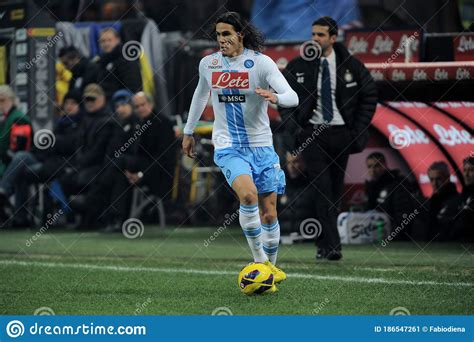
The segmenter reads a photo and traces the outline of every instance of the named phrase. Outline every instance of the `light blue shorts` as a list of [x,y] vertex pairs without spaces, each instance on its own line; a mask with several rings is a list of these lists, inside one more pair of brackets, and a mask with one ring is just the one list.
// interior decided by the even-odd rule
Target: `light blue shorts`
[[286,185],[284,172],[281,170],[279,158],[272,146],[266,147],[232,147],[214,150],[214,161],[223,173],[229,185],[231,186],[236,177],[243,174],[248,174],[253,180],[259,194],[275,192],[283,195]]

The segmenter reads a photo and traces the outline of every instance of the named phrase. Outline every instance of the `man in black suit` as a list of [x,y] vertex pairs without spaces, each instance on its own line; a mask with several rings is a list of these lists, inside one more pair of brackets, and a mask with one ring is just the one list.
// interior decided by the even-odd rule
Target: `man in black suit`
[[291,87],[299,94],[299,107],[281,110],[281,115],[290,134],[296,138],[291,149],[290,159],[302,157],[311,183],[315,215],[321,229],[317,234],[318,258],[326,258],[330,260],[338,260],[342,257],[340,239],[337,228],[338,203],[342,195],[344,176],[349,154],[362,152],[368,140],[368,128],[375,111],[377,102],[377,91],[376,86],[369,72],[361,62],[351,55],[343,45],[336,42],[338,30],[337,24],[331,17],[321,17],[312,24],[312,46],[306,43],[306,47],[313,50],[314,54],[303,54],[289,63],[285,71],[285,75]]

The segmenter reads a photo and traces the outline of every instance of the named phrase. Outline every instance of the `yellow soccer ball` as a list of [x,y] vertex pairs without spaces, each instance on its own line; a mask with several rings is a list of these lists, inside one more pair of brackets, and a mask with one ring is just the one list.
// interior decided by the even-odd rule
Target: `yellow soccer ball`
[[273,287],[274,283],[274,275],[269,267],[262,263],[251,263],[243,268],[240,272],[238,276],[238,285],[241,291],[242,292],[247,295],[262,294],[269,290]]

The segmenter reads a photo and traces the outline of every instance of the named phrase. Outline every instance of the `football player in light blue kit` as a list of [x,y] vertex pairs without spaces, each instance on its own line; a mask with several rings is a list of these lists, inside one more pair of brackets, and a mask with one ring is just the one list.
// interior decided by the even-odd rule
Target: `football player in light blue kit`
[[287,278],[285,273],[275,266],[280,236],[280,229],[276,212],[277,194],[284,193],[285,177],[280,167],[279,157],[274,150],[267,108],[269,102],[284,107],[294,107],[298,105],[298,96],[291,88],[273,61],[267,56],[259,52],[263,47],[263,39],[260,33],[237,13],[228,11],[216,20],[215,29],[219,51],[203,58],[199,65],[199,82],[193,97],[187,123],[184,129],[183,152],[191,158],[195,158],[193,131],[208,101],[210,93],[215,117],[212,138],[215,149],[214,161],[221,169],[228,183],[236,193],[240,201],[239,220],[252,252],[254,261],[267,264],[272,270],[277,283]]

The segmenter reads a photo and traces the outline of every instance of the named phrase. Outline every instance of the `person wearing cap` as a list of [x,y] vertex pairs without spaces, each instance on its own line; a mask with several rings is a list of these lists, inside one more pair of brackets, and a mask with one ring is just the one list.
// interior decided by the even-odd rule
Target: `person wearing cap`
[[[107,146],[102,173],[96,185],[89,190],[84,196],[78,196],[73,199],[71,204],[73,208],[85,214],[85,222],[96,222],[101,219],[107,226],[110,217],[117,219],[122,213],[108,215],[110,204],[114,202],[110,199],[117,193],[125,198],[126,203],[130,202],[129,193],[126,191],[128,184],[122,170],[128,164],[134,159],[134,152],[136,148],[133,143],[139,138],[136,134],[136,125],[139,123],[133,112],[131,101],[133,94],[125,88],[116,92],[112,97],[112,104],[115,111],[113,120],[111,120],[112,131],[110,140]],[[126,207],[120,211],[128,212]]]
[[[65,163],[65,160],[69,160],[75,154],[78,135],[78,128],[83,117],[80,107],[81,98],[79,90],[70,90],[63,98],[60,117],[55,122],[51,137],[45,137],[45,142],[54,137],[54,144],[45,149],[41,145],[41,149],[34,146],[32,151],[20,151],[15,154],[11,162],[7,168],[3,177],[0,181],[0,207],[8,209],[8,198],[15,193],[15,208],[17,213],[13,219],[14,226],[25,226],[29,224],[28,217],[24,207],[28,197],[28,185],[33,183],[44,182],[49,182],[51,178],[60,176],[71,162]],[[2,216],[7,216],[4,212]]]
[[83,101],[85,110],[84,117],[78,131],[77,149],[74,158],[75,167],[71,169],[60,178],[60,184],[66,196],[73,194],[78,194],[84,192],[86,188],[90,187],[98,177],[102,169],[107,147],[112,133],[112,114],[107,106],[105,94],[101,86],[97,84],[90,84],[84,88],[83,97]]

